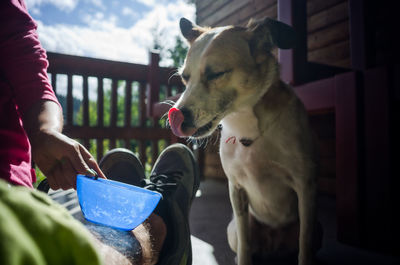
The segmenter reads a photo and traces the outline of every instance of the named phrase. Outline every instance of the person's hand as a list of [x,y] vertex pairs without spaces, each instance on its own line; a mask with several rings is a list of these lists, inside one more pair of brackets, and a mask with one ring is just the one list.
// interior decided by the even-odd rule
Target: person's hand
[[95,175],[90,169],[94,169],[99,177],[104,178],[105,177],[92,155],[80,144],[76,141],[62,134],[62,128],[63,122],[62,115],[62,111],[59,105],[52,101],[46,100],[42,100],[37,102],[26,112],[22,115],[24,127],[31,143],[33,160],[47,177],[49,185],[53,189],[63,189],[76,188],[76,174]]
[[[35,133],[31,140],[33,159],[40,169],[46,176],[49,184],[52,189],[63,189],[76,188],[76,175],[79,174],[91,175],[92,176],[96,173],[99,177],[104,178],[105,177],[92,155],[81,144],[57,131],[52,130],[46,131],[46,130]],[[92,168],[97,172],[92,172]]]

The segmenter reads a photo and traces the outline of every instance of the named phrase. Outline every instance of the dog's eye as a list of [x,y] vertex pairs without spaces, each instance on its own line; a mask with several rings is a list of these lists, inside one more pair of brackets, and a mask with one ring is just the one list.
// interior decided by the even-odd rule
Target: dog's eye
[[186,84],[189,80],[190,79],[190,75],[186,75],[185,74],[181,75],[181,76],[185,83],[186,81]]
[[225,74],[225,72],[218,72],[216,73],[210,73],[207,75],[207,79],[210,80],[210,81],[218,78]]
[[217,79],[221,77],[225,74],[231,71],[232,70],[226,70],[228,71],[214,72],[216,73],[212,72],[209,72],[206,74],[207,80],[211,81]]

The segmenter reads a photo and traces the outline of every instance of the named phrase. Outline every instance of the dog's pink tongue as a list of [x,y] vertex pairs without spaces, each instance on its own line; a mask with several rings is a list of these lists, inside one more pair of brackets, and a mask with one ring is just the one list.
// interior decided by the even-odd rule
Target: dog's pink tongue
[[172,131],[176,136],[180,137],[184,137],[185,135],[182,131],[182,130],[181,126],[184,120],[184,118],[183,114],[179,109],[175,108],[171,108],[169,111],[168,116],[169,121]]

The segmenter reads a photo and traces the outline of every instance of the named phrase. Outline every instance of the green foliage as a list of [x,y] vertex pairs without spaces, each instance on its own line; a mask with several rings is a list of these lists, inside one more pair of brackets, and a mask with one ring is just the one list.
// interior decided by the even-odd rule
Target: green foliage
[[35,165],[36,181],[37,182],[33,183],[33,187],[36,189],[42,180],[44,180],[46,177],[40,169],[36,166]]
[[179,67],[183,65],[188,49],[188,48],[185,42],[178,36],[176,36],[175,40],[176,40],[174,48],[170,49],[168,49],[169,56],[173,61],[173,66],[178,68]]
[[[131,87],[132,91],[131,104],[131,118],[130,125],[133,127],[139,127],[139,82],[133,82]],[[117,127],[121,127],[124,126],[125,92],[126,82],[124,81],[118,81],[117,114]],[[103,118],[104,126],[106,127],[110,126],[111,100],[111,96],[112,92],[110,83],[105,82],[104,87],[104,98],[103,105],[104,109]],[[89,100],[89,125],[94,128],[98,123],[97,106],[97,101],[93,100]],[[146,154],[147,160],[145,166],[146,175],[150,175],[152,160],[151,141],[146,141]],[[83,105],[80,103],[78,111],[74,112],[75,120],[77,125],[83,125]],[[137,155],[139,155],[139,145],[136,140],[130,139],[127,148],[129,149]],[[89,151],[97,160],[97,139],[90,139],[89,142],[90,147]],[[110,148],[110,139],[103,139],[103,148],[105,154]],[[125,147],[125,141],[122,139],[116,139],[116,147]],[[166,87],[163,86],[160,92],[160,97],[165,99]],[[159,150],[162,151],[166,146],[165,141],[159,141]],[[146,120],[145,127],[151,126],[151,120]],[[165,125],[165,120],[162,126],[163,128]],[[79,139],[77,140],[81,142],[83,142]]]
[[139,84],[138,82],[134,82],[132,88],[131,108],[131,126],[139,126]]
[[187,53],[188,49],[186,44],[179,35],[175,37],[175,44],[173,48],[167,49],[163,43],[163,39],[165,39],[165,31],[161,28],[159,23],[157,22],[151,30],[151,34],[153,38],[153,41],[151,49],[159,51],[160,57],[160,62],[164,62],[166,58],[167,59],[171,59],[173,63],[172,64],[173,67],[180,67],[183,63]]
[[[57,94],[57,98],[63,110],[63,118],[65,122],[66,118],[67,112],[66,113],[67,107],[67,101],[66,96],[61,95]],[[81,105],[82,105],[82,101],[81,100],[74,97],[73,100],[73,112],[76,113],[78,112]],[[74,123],[76,124],[78,121],[76,115],[73,119]]]

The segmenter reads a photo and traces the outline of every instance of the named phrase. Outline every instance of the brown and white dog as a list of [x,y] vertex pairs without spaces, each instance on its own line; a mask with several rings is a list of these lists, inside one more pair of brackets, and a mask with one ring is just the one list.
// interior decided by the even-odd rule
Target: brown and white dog
[[[180,73],[187,88],[169,112],[169,120],[172,131],[176,136],[199,138],[208,137],[221,123],[222,127],[220,146],[220,154],[223,168],[229,180],[229,190],[234,216],[227,229],[229,245],[237,254],[239,265],[252,264],[252,254],[258,249],[277,250],[287,243],[288,234],[295,234],[295,248],[298,253],[298,263],[303,265],[312,263],[312,250],[313,232],[315,225],[315,209],[317,160],[313,138],[309,125],[306,110],[291,88],[279,79],[279,65],[271,52],[275,46],[286,49],[294,46],[295,38],[293,29],[287,25],[268,18],[258,21],[251,21],[246,28],[231,26],[212,28],[202,28],[183,18],[180,22],[181,32],[191,45]],[[250,231],[258,226],[277,231],[291,230],[280,238],[267,238],[263,241],[251,237],[261,233]],[[259,242],[270,247],[255,246]]]

